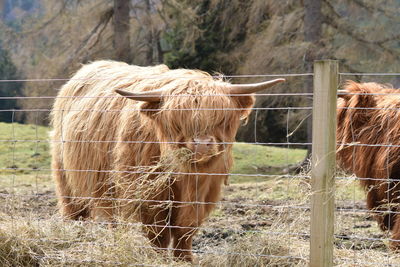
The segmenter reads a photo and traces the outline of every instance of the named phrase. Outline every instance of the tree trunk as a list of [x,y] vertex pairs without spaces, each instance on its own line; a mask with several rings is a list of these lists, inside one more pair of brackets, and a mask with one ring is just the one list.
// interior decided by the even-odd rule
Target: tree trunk
[[5,12],[5,0],[0,0],[0,19],[4,19],[6,15]]
[[114,0],[114,40],[115,56],[117,60],[123,61],[129,63],[131,62],[131,58],[130,39],[129,35],[130,25],[130,15],[129,17],[130,9],[130,1],[126,0]]
[[153,61],[153,40],[154,42],[153,33],[153,28],[151,16],[151,9],[150,0],[144,0],[145,7],[145,11],[144,28],[146,33],[145,34],[146,50],[145,55],[146,65],[152,65]]
[[157,64],[159,64],[163,63],[163,55],[164,53],[162,49],[161,44],[160,32],[158,31],[155,36],[156,42],[157,42],[156,45],[157,51],[156,49],[157,53]]
[[307,42],[311,42],[312,44],[316,44],[320,42],[321,37],[322,19],[322,12],[321,8],[322,0],[304,0],[304,7],[305,11],[304,16],[304,33],[305,41]]
[[[305,41],[309,43],[308,48],[305,55],[304,62],[305,71],[308,73],[313,73],[313,61],[319,58],[317,54],[321,45],[321,33],[323,17],[322,14],[322,0],[304,0],[304,35]],[[312,143],[312,112],[307,120],[307,143]],[[305,86],[307,93],[313,93],[313,79],[311,75],[305,79]],[[307,155],[302,165],[303,167],[308,165],[308,160],[312,150],[312,146],[308,144],[307,149]],[[307,105],[312,106],[312,101],[311,97]]]

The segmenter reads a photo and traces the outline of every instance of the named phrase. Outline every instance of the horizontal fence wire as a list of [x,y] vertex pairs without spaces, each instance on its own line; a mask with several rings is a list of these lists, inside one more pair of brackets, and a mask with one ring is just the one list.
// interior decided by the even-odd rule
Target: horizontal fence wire
[[339,73],[339,75],[344,76],[400,76],[400,73],[350,73],[342,72],[344,73]]
[[[246,96],[286,96],[284,97],[293,96],[306,96],[308,97],[313,96],[313,93],[258,93],[254,94],[194,94],[196,95],[190,94],[186,94],[188,95],[182,94],[177,95],[171,94],[163,94],[163,97],[173,97],[177,98],[190,97],[196,96],[201,97],[206,96],[204,97],[227,96],[231,97]],[[54,98],[63,99],[115,99],[122,98],[120,99],[126,98],[123,96],[0,96],[0,100],[35,99],[56,99]],[[367,95],[375,96],[390,95],[400,95],[400,93],[360,93],[342,92],[338,92],[338,96],[349,95],[349,96],[354,95]],[[140,99],[141,98],[151,97],[152,95],[141,94],[142,95],[135,96]],[[285,108],[290,108],[289,106]]]
[[[283,179],[281,178],[296,179],[301,179],[310,178],[310,176],[308,175],[298,175],[284,174],[280,175],[268,174],[241,174],[237,173],[239,174],[229,174],[227,175],[234,176],[252,177],[257,178],[276,178]],[[0,170],[7,171],[31,171],[35,172],[46,171],[50,172],[50,169],[45,169],[47,170],[36,168],[0,168]],[[218,174],[204,174],[204,176],[226,176],[225,174],[221,175],[220,173]],[[93,171],[91,172],[110,173],[115,173],[117,172],[109,171]],[[121,173],[127,173],[130,171],[121,171]],[[194,174],[194,176],[199,176],[199,174]],[[178,174],[176,173],[171,173],[171,172],[168,174]],[[167,173],[165,172],[161,172],[162,174]],[[129,172],[132,173],[136,173],[134,172]],[[179,173],[182,174],[186,174],[184,173]],[[82,172],[84,171],[79,171]],[[85,171],[88,172],[90,171]],[[138,173],[137,171],[136,174]],[[139,172],[142,173],[144,172]],[[144,173],[147,174],[149,173]]]
[[203,176],[228,176],[226,175],[235,176],[261,177],[272,177],[295,178],[307,178],[310,176],[304,175],[305,176],[300,175],[296,175],[284,174],[277,176],[278,175],[258,174],[252,174],[230,173],[227,174],[223,173],[213,173],[191,172],[183,172],[161,171],[146,171],[140,170],[136,171],[124,170],[107,170],[73,169],[58,169],[36,168],[17,168],[19,167],[14,168],[0,168],[0,170],[19,171],[54,171],[77,172],[101,173],[109,173],[114,174],[112,173],[131,174],[155,174],[153,175],[162,174],[180,175]]
[[[245,111],[249,110],[260,111],[283,110],[312,110],[312,107],[269,107],[267,108],[204,108],[194,109],[197,111],[206,111],[204,110],[213,111]],[[119,112],[140,111],[166,111],[161,109],[139,109],[141,108],[134,109],[131,108],[127,109],[71,109],[67,111],[79,112],[83,111],[98,112],[102,112],[106,113],[111,112],[116,112],[121,113]],[[66,110],[50,109],[45,109],[39,108],[41,109],[4,109],[0,110],[0,112],[41,112],[60,111],[64,111]],[[349,110],[400,110],[400,108],[378,108],[356,107],[338,107],[338,109]],[[167,111],[193,111],[193,109],[183,108],[172,108]]]
[[[117,222],[113,222],[105,221],[107,222],[95,221],[84,221],[79,224],[92,225],[115,226],[124,226],[139,227],[143,226],[150,227],[159,227],[175,229],[187,229],[194,230],[211,231],[216,229],[225,230],[223,229],[229,230],[233,233],[242,234],[265,234],[275,236],[288,236],[299,237],[305,239],[310,238],[310,233],[305,232],[303,233],[298,232],[294,233],[286,232],[278,232],[263,230],[242,230],[234,229],[229,227],[223,228],[225,227],[188,227],[169,225],[147,224],[137,223]],[[362,236],[352,235],[344,235],[336,234],[333,236],[337,239],[351,240],[378,241],[384,242],[389,241],[400,241],[400,239],[393,239],[389,237],[379,238],[375,238]],[[71,243],[71,240],[50,239],[42,238],[20,238],[21,240],[32,241],[38,241],[63,244],[64,243]],[[85,242],[80,241],[79,244],[91,244],[96,243],[91,241]],[[165,250],[182,250],[181,249],[165,248]],[[241,253],[236,253],[239,255],[251,255],[253,254]],[[197,252],[193,249],[191,250],[186,250],[188,251]],[[0,237],[0,240],[6,238]],[[139,246],[132,246],[135,247],[141,247]],[[268,256],[274,256],[272,255],[265,255]],[[147,247],[150,248],[155,248],[153,247]]]
[[[230,96],[228,97],[249,96],[312,96],[312,93],[267,93],[245,94],[232,94],[226,93],[228,94],[194,94],[196,95],[190,94],[181,94],[177,95],[173,94],[163,94],[163,97],[174,97],[178,98],[191,97],[196,96],[201,97]],[[53,99],[57,98],[62,99],[71,99],[69,98],[78,99],[116,99],[120,98],[122,99],[126,97],[122,96],[115,95],[117,96],[0,96],[0,100],[24,99]],[[148,95],[142,94],[137,98],[144,98],[152,95]]]
[[96,264],[105,264],[113,266],[128,266],[149,267],[162,267],[171,266],[169,265],[161,265],[157,264],[157,265],[152,264],[148,264],[130,263],[128,264],[124,262],[112,261],[106,261],[90,259],[83,259],[79,260],[71,257],[59,256],[55,255],[53,256],[34,256],[34,258],[41,261],[42,262],[46,260],[50,260],[60,262],[74,263],[81,264],[85,264],[89,263]]
[[[218,249],[213,251],[206,251],[198,250],[194,249],[190,250],[181,249],[181,251],[188,251],[200,254],[222,255],[240,256],[255,257],[275,258],[286,259],[298,259],[305,260],[305,258],[300,256],[287,256],[275,255],[265,254],[247,253],[229,252],[219,251]],[[148,246],[134,246],[135,248],[154,249],[154,247]],[[169,248],[158,248],[161,250],[169,251],[173,251],[175,249]],[[89,260],[87,261],[97,263],[102,263],[105,261]],[[76,260],[76,262],[86,262],[85,260],[81,261],[80,260]],[[146,266],[155,266],[153,265],[143,265]],[[43,259],[48,257],[42,257]],[[133,266],[137,266],[135,263]],[[161,266],[159,265],[154,265],[157,266]]]
[[[257,111],[262,110],[312,110],[312,107],[273,107],[269,108],[214,108],[199,108],[194,110],[199,111],[206,111],[204,110],[213,111],[244,111],[253,110]],[[134,109],[131,108],[127,109],[111,109],[107,110],[103,109],[71,109],[67,111],[80,112],[80,111],[101,112],[105,113],[110,112],[116,112],[121,113],[119,112],[138,111],[163,111],[160,109],[138,109],[140,108]],[[4,109],[0,112],[11,112],[42,111],[46,112],[55,111],[64,111],[66,110],[50,109]],[[167,111],[193,111],[193,109],[185,108],[172,108]]]
[[[140,202],[150,203],[169,204],[186,204],[205,205],[232,206],[257,208],[264,208],[266,207],[276,209],[297,209],[308,210],[311,208],[308,206],[296,205],[290,204],[292,205],[281,205],[263,204],[241,203],[225,201],[208,202],[202,201],[187,201],[165,200],[156,200],[138,199],[126,198],[104,197],[87,197],[65,196],[61,196],[64,198],[84,200],[96,200],[119,201]],[[13,193],[0,193],[0,196],[6,197],[11,195],[15,197],[32,197],[43,196],[40,194],[27,194],[21,195]],[[50,198],[55,198],[57,195],[45,195]],[[196,227],[189,227],[192,228],[198,228]]]
[[[309,239],[310,235],[309,233],[299,233],[277,232],[273,232],[257,230],[232,230],[232,232],[241,233],[245,234],[258,233],[258,234],[263,233],[274,236],[292,236],[299,237],[305,239]],[[360,236],[350,235],[333,235],[337,239],[353,240],[376,241],[400,241],[400,239],[382,238],[372,238]],[[157,225],[133,223],[106,222],[98,222],[92,221],[85,224],[96,225],[102,225],[109,226],[107,225],[118,226],[145,226],[164,227],[164,225]],[[20,240],[31,241],[39,241],[44,242],[55,243],[60,244],[71,243],[71,240],[67,240],[39,238],[20,238]],[[166,227],[167,228],[183,229],[208,230],[213,230],[217,229],[217,228],[191,227],[167,226]],[[167,250],[171,251],[178,250],[189,251],[197,253],[208,253],[201,250],[195,249],[186,250],[182,249],[176,249],[171,247],[169,248],[158,248],[156,249]],[[84,245],[93,244],[99,244],[103,246],[113,246],[102,243],[89,241],[91,242],[80,242],[78,243]],[[257,254],[245,253],[234,253],[234,255],[250,256]],[[258,254],[261,255],[275,257],[293,257],[291,256],[281,256],[269,254]],[[138,248],[155,248],[150,246],[138,246],[134,245],[131,247]],[[223,254],[230,252],[221,251],[217,254]],[[1,237],[0,236],[0,240],[5,238]],[[218,228],[219,229],[225,229],[223,228]],[[226,228],[230,230],[232,229]]]
[[[281,210],[284,209],[293,209],[309,211],[311,206],[297,205],[293,204],[293,203],[286,205],[259,204],[256,204],[245,202],[240,203],[227,201],[205,202],[206,201],[187,201],[165,200],[158,200],[138,199],[128,198],[106,197],[88,197],[66,196],[60,196],[67,199],[88,200],[94,200],[117,201],[126,201],[130,203],[143,203],[166,204],[179,204],[186,205],[190,204],[197,205],[214,205],[222,207],[225,206],[245,207],[256,208],[268,208]],[[386,210],[380,210],[354,209],[350,207],[336,207],[336,211],[340,212],[349,213],[360,213],[383,214],[400,214],[400,211]],[[44,195],[40,193],[38,194],[26,194],[22,195],[13,193],[0,193],[0,197],[5,197],[9,196],[18,197],[39,197]],[[57,195],[51,195],[47,194],[46,197],[55,199]]]
[[342,258],[348,261],[345,262],[351,263],[356,266],[377,266],[394,267],[399,267],[400,265],[400,264],[392,263],[385,263],[381,262],[379,263],[373,262],[369,262],[352,258]]
[[[8,139],[0,139],[0,143],[50,143],[48,144],[55,143],[111,143],[115,143],[138,144],[171,144],[175,145],[194,144],[198,143],[187,141],[189,142],[159,141],[139,141],[131,140],[127,141],[121,140],[107,140],[103,141],[99,140],[93,140],[89,141],[81,140],[43,140],[45,139],[37,140],[12,139],[6,140]],[[307,143],[291,142],[287,143],[283,142],[278,143],[270,142],[239,142],[241,143],[235,142],[202,142],[202,144],[228,145],[241,144],[252,144],[268,146],[305,146],[313,144],[311,143]],[[365,146],[371,146],[366,144],[365,144]],[[347,145],[352,145],[351,143]]]
[[[309,238],[310,234],[305,232],[303,233],[298,232],[294,233],[286,232],[280,232],[264,230],[234,229],[228,226],[226,227],[204,227],[198,226],[200,227],[182,226],[173,225],[153,224],[136,223],[120,222],[113,222],[105,221],[107,222],[95,221],[86,221],[85,224],[88,225],[113,226],[119,226],[142,227],[142,226],[149,227],[154,227],[170,229],[194,230],[211,231],[216,229],[223,230],[228,230],[232,233],[240,234],[265,234],[275,236],[292,236],[305,238]],[[69,241],[63,241],[57,240],[56,242],[60,243],[64,243]],[[378,240],[391,240],[389,239],[375,239]],[[174,250],[174,248],[169,248],[170,250]],[[228,221],[229,222],[237,222],[235,221]],[[50,240],[43,239],[47,241],[52,241]],[[32,239],[26,239],[32,241]]]
[[[212,78],[216,79],[227,78],[252,78],[275,77],[292,77],[311,76],[315,75],[312,73],[300,73],[296,74],[264,74],[242,75],[222,75],[200,76],[174,76],[174,78],[179,79],[205,79]],[[39,82],[62,81],[67,81],[71,80],[84,81],[90,81],[113,80],[130,80],[133,78],[117,78],[113,77],[105,78],[77,78],[71,77],[73,78],[59,78],[25,79],[0,79],[0,82]],[[140,76],[136,77],[137,80],[146,79],[159,79],[161,75],[147,75],[145,76]]]
[[[294,175],[290,174],[255,174],[229,173],[226,175],[233,176],[237,176],[260,177],[273,178],[304,179],[310,179],[312,176],[305,174]],[[363,181],[368,180],[372,181],[393,182],[399,182],[399,179],[393,178],[374,178],[370,177],[370,178],[366,177],[362,178],[363,177],[347,176],[337,176],[336,178],[337,180],[354,181]],[[23,168],[11,167],[9,168],[1,168],[0,170],[7,171],[29,171],[38,172],[40,171],[51,172],[51,169],[42,170],[35,167],[29,168]],[[8,172],[0,173],[0,174],[6,177],[6,173],[7,174],[12,176],[14,174]],[[47,175],[41,173],[39,177],[51,177],[51,174]],[[214,175],[213,173],[209,175]],[[221,174],[216,174],[219,175]]]
[[[113,77],[107,78],[75,78],[41,78],[33,79],[35,78],[27,79],[0,79],[0,83],[15,82],[40,82],[63,81],[75,80],[82,81],[87,81],[92,80],[96,81],[107,80],[122,80],[133,79],[131,78],[117,78]],[[217,79],[222,78],[253,78],[276,77],[295,77],[314,76],[314,73],[303,73],[291,74],[284,73],[280,74],[265,74],[243,75],[211,75],[210,77]],[[363,72],[356,73],[342,72],[338,74],[341,76],[400,76],[400,73],[361,73]],[[204,79],[204,76],[200,76],[196,77],[197,76],[178,76],[174,78],[189,79]],[[159,75],[150,76],[149,75],[145,76],[142,76],[136,79],[144,79],[159,79]]]
[[[60,140],[32,139],[0,139],[0,143],[115,143],[138,144],[172,144],[177,145],[194,144],[198,144],[198,142],[188,141],[183,142],[175,141],[150,141],[128,140],[64,140],[66,139]],[[301,146],[312,145],[312,143],[289,142],[287,143],[283,142],[277,143],[279,142],[201,142],[201,144],[212,145],[218,145],[251,144],[271,146]],[[337,146],[356,147],[392,147],[396,148],[400,147],[400,145],[386,144],[372,144],[353,142],[351,143],[336,143]]]

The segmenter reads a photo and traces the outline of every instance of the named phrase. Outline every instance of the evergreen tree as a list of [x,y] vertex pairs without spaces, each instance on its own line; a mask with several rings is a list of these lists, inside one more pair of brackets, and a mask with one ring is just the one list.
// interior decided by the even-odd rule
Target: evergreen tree
[[[13,80],[18,79],[17,70],[10,58],[9,53],[0,46],[0,80]],[[17,100],[15,99],[0,99],[0,121],[7,122],[15,121],[15,113],[13,116],[13,111],[4,111],[9,110],[18,109]],[[0,97],[9,97],[20,96],[22,91],[22,82],[8,82],[0,81]]]

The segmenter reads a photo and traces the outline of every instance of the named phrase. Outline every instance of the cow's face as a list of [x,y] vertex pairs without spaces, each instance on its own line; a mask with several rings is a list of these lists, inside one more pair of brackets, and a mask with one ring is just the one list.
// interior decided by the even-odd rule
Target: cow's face
[[235,136],[242,120],[245,120],[249,114],[254,103],[254,96],[229,96],[222,92],[213,92],[200,95],[176,95],[167,97],[159,102],[146,102],[141,105],[142,113],[153,121],[158,138],[161,142],[161,152],[162,154],[175,149],[185,148],[192,153],[191,160],[197,163],[205,163],[216,157],[221,156],[223,152],[230,148],[235,140]]
[[216,81],[209,77],[204,80],[188,80],[184,83],[177,80],[169,83],[166,88],[154,91],[134,93],[119,90],[115,90],[120,94],[128,98],[141,101],[140,107],[142,115],[151,120],[160,145],[162,155],[172,150],[184,148],[191,152],[191,161],[198,163],[205,163],[216,157],[221,156],[223,152],[230,149],[241,121],[247,118],[254,103],[254,97],[252,93],[269,87],[285,80],[279,79],[257,84],[233,85],[220,81]]

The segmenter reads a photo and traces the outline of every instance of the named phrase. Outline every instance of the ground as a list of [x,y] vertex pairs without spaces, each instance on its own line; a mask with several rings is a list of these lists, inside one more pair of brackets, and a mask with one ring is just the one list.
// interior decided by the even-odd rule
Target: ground
[[[117,222],[114,228],[102,223],[65,221],[58,215],[53,183],[49,173],[48,128],[29,125],[9,124],[0,123],[0,236],[4,241],[0,248],[0,261],[3,266],[99,266],[174,265],[183,266],[188,264],[172,260],[169,252],[156,253],[141,233],[140,225],[136,223]],[[280,148],[238,143],[234,149],[235,167],[230,178],[230,185],[225,187],[222,200],[207,222],[202,226],[194,240],[194,248],[197,261],[201,266],[307,266],[309,257],[310,197],[310,180],[307,174],[290,175],[285,173],[288,167],[301,161],[305,153],[303,149]],[[364,195],[354,178],[339,174],[336,184],[335,243],[335,266],[399,266],[400,256],[387,249],[386,233],[379,230],[376,223],[365,209]],[[33,142],[28,140],[41,140]]]

